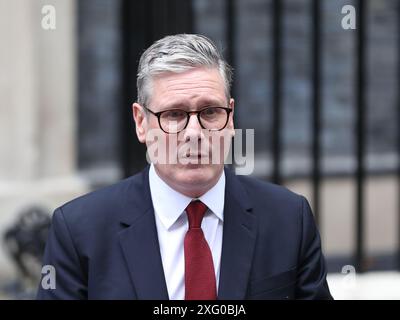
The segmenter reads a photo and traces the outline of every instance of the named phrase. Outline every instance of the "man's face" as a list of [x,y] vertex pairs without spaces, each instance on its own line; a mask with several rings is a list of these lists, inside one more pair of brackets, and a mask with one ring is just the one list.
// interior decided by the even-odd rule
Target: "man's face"
[[[178,191],[192,197],[200,196],[212,187],[218,180],[222,172],[224,164],[224,157],[227,151],[227,145],[224,141],[230,142],[230,138],[234,135],[233,112],[230,113],[226,127],[220,131],[209,131],[201,127],[196,114],[191,114],[186,129],[174,134],[170,134],[160,131],[160,127],[156,116],[150,113],[146,115],[143,107],[135,103],[133,108],[137,134],[140,141],[147,144],[148,150],[153,146],[154,141],[149,134],[152,130],[162,134],[162,143],[166,144],[167,154],[173,155],[174,161],[167,157],[166,163],[155,163],[155,167],[158,174],[165,182]],[[147,108],[156,113],[164,110],[177,109],[188,111],[198,111],[210,106],[217,107],[228,107],[233,109],[234,105],[233,98],[228,103],[225,92],[224,82],[218,70],[213,68],[197,68],[181,73],[166,73],[153,78],[151,85],[151,97]]]

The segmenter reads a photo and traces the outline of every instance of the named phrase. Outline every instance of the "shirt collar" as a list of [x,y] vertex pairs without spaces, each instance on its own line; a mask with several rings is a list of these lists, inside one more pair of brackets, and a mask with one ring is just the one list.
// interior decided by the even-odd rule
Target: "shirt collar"
[[[153,164],[151,164],[149,171],[149,183],[152,200],[155,213],[159,218],[166,229],[170,229],[171,227],[178,219],[182,214],[186,208],[193,199],[182,194],[172,188],[161,179],[156,172]],[[217,183],[209,190],[205,194],[198,198],[200,200],[223,222],[224,194],[225,196],[225,174],[224,169]]]

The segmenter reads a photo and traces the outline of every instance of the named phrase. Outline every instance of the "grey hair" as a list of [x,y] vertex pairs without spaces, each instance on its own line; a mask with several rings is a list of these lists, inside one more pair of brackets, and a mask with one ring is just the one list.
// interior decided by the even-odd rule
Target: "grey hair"
[[190,34],[176,34],[178,35],[167,36],[153,43],[142,55],[139,62],[137,80],[137,89],[138,103],[142,105],[148,105],[150,94],[151,80],[153,76],[168,72],[181,73],[194,68],[203,67],[217,68],[221,75],[225,85],[225,93],[228,100],[230,99],[230,91],[232,80],[232,69],[224,59],[214,43],[208,38],[202,35]]

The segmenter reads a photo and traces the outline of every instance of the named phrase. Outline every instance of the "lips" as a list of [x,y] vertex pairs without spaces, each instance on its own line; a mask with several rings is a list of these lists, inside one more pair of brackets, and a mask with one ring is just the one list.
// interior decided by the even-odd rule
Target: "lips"
[[201,157],[208,156],[206,154],[186,154],[187,157]]
[[204,153],[193,152],[189,152],[192,150],[186,150],[186,153],[181,155],[184,157],[189,158],[194,158],[207,157],[208,155]]
[[183,157],[186,158],[193,158],[197,159],[195,158],[201,159],[199,158],[204,158],[208,157],[208,155],[202,154],[187,154]]
[[[194,165],[195,166],[203,165],[207,163],[208,163],[210,157],[206,154],[190,153],[185,154],[187,155],[182,155],[181,160],[182,162],[183,160],[185,164],[190,166]],[[204,164],[203,161],[206,161]]]

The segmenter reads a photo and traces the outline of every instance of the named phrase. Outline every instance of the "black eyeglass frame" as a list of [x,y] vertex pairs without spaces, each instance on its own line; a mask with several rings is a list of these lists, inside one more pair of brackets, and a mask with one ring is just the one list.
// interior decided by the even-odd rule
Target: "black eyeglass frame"
[[[231,112],[233,111],[232,108],[226,107],[218,107],[220,106],[215,107],[213,106],[204,108],[200,110],[196,111],[188,111],[181,109],[177,109],[177,108],[165,110],[159,112],[155,112],[143,105],[142,107],[148,111],[152,114],[157,117],[159,126],[162,131],[168,134],[177,134],[182,131],[185,130],[189,122],[191,114],[196,114],[197,116],[198,121],[202,129],[208,130],[211,131],[220,131],[226,128],[227,125],[229,121],[229,117]],[[180,130],[176,132],[171,133],[163,129],[162,125],[161,124],[161,115],[166,112],[175,111],[173,110],[185,112],[187,116],[187,118],[185,126]],[[224,125],[221,129],[209,129],[203,126],[200,116],[200,112],[201,113],[206,110],[211,108],[214,109],[214,108],[221,109],[225,110],[227,114],[226,121]]]

